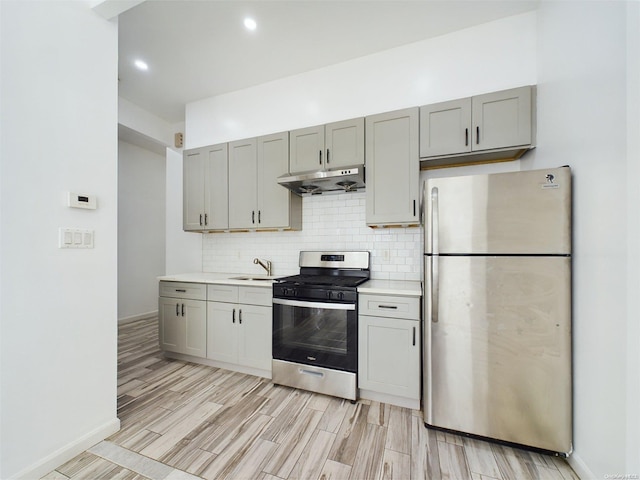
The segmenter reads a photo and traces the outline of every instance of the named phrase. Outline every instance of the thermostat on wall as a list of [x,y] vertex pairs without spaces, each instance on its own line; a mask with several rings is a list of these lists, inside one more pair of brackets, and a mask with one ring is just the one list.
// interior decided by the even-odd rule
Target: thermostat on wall
[[68,192],[67,206],[74,208],[93,209],[97,209],[97,201],[95,195],[77,194],[79,193]]

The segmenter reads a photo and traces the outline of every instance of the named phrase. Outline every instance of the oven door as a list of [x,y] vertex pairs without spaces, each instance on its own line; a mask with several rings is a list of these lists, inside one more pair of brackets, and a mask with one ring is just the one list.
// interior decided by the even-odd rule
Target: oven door
[[357,304],[350,303],[319,302],[273,298],[273,359],[282,360],[357,373]]

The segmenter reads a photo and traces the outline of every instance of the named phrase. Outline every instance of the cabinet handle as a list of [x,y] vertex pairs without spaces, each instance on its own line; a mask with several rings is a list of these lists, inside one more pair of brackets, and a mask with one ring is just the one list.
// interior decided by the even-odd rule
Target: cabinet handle
[[326,163],[329,164],[330,160],[330,151],[327,147],[326,159]]
[[261,212],[262,211],[258,210],[258,222],[260,225],[261,221]]
[[469,143],[468,142],[469,138],[468,140],[468,132],[469,134],[468,128],[465,128],[465,146],[468,146]]
[[185,307],[183,302],[181,309],[181,313],[184,318],[185,315]]
[[416,328],[414,325],[413,330],[413,346],[417,345],[416,344]]
[[203,224],[203,216],[204,215],[200,214],[200,226],[204,225]]
[[186,289],[175,289],[176,292],[179,292],[186,293]]
[[413,215],[415,218],[416,214],[416,201],[414,198],[413,203]]
[[252,224],[255,224],[255,211],[252,211]]
[[319,164],[322,165],[322,150],[319,150]]
[[176,316],[179,316],[179,305],[177,302],[176,307]]
[[242,311],[243,310],[239,309],[239,324],[242,324]]
[[204,225],[207,226],[208,224],[208,215],[209,214],[205,213],[204,218]]
[[233,308],[232,317],[232,323],[235,323],[236,317],[235,319],[235,314],[236,310],[234,309]]
[[479,137],[480,135],[479,130],[479,126],[477,126],[476,129],[476,144],[479,144]]
[[385,309],[396,309],[399,307],[392,305],[382,305],[380,304],[379,303],[378,308]]

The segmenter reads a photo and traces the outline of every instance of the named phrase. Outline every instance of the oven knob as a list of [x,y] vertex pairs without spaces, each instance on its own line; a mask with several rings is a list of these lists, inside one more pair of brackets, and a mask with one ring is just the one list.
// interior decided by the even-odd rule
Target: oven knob
[[342,292],[338,292],[337,296],[339,300],[342,300],[344,296],[344,293]]
[[285,296],[289,294],[289,289],[287,288],[283,288],[282,293],[283,291],[283,295],[285,295]]
[[332,293],[334,292],[330,291],[327,291],[327,295],[326,295],[328,299],[331,299],[332,297]]

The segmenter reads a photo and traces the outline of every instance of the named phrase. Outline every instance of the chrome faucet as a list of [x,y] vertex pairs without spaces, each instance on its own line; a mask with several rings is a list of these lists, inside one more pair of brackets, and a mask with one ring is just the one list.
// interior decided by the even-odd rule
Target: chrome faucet
[[270,276],[272,275],[272,265],[271,261],[267,260],[266,261],[266,266],[260,259],[256,258],[254,258],[253,262],[254,264],[258,264],[262,267],[267,271],[267,275]]

